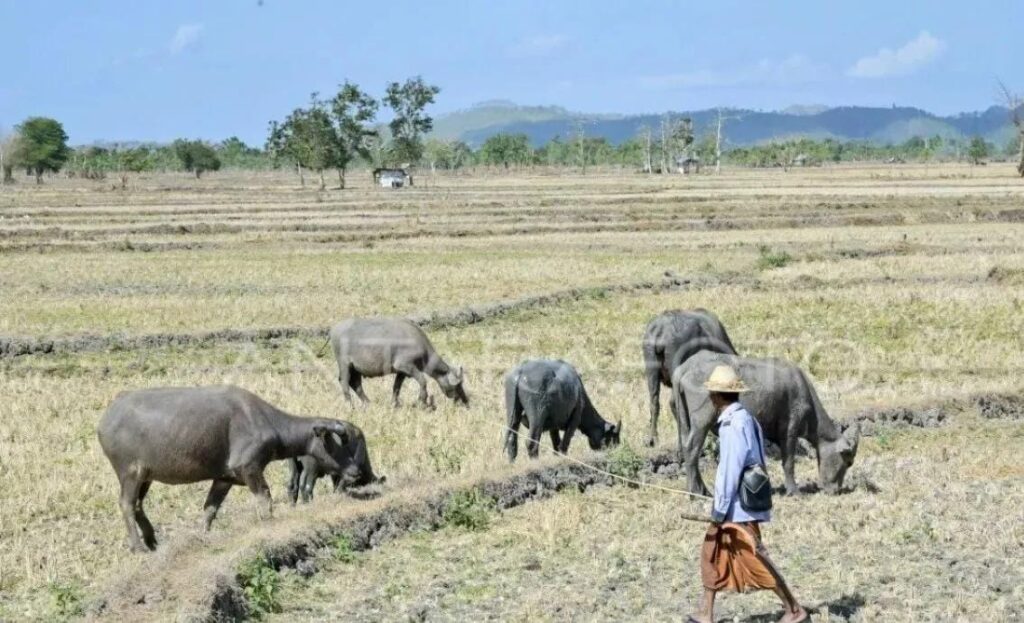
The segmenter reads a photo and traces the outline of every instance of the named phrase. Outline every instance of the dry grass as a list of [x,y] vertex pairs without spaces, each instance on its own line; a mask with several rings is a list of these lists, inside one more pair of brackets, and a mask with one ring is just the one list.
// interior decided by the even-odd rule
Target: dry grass
[[[321,573],[306,581],[293,572],[283,577],[282,614],[269,620],[334,620],[340,611],[353,621],[448,620],[622,620],[655,621],[677,620],[695,604],[700,591],[697,556],[704,528],[677,518],[689,505],[671,494],[616,488],[578,494],[564,494],[551,501],[529,504],[501,514],[481,533],[451,527],[436,533],[420,533],[342,562],[325,555],[316,561]],[[908,431],[865,441],[857,472],[880,487],[878,494],[861,489],[839,497],[817,496],[781,499],[765,537],[774,557],[817,622],[827,623],[832,616],[861,621],[983,620],[1010,621],[1024,608],[1023,573],[1014,560],[1024,543],[1021,520],[1024,495],[1016,482],[1023,473],[1004,445],[1024,439],[1021,424],[981,422],[966,413],[952,427],[934,432]],[[720,603],[719,620],[773,620],[782,613],[773,595],[762,593],[744,597],[725,595]],[[801,462],[802,478],[814,477],[810,461]],[[773,465],[773,477],[781,478],[781,470]],[[984,508],[984,519],[970,510]]]
[[[866,406],[914,403],[994,391],[1019,392],[1024,361],[1022,295],[1014,276],[1024,268],[1024,224],[976,222],[979,215],[1019,207],[1023,186],[987,170],[876,167],[665,179],[620,175],[445,178],[431,188],[389,193],[364,187],[338,194],[300,191],[284,176],[214,176],[197,187],[175,176],[145,179],[125,195],[72,180],[0,193],[0,232],[29,227],[44,233],[9,237],[45,244],[66,242],[51,226],[88,230],[89,243],[117,238],[110,228],[188,222],[242,222],[249,228],[238,232],[140,235],[137,240],[212,243],[192,251],[10,251],[0,253],[0,334],[139,333],[285,325],[320,326],[349,314],[409,313],[574,287],[657,278],[664,270],[703,277],[699,289],[653,295],[616,295],[526,311],[473,326],[434,332],[439,351],[468,369],[472,409],[457,409],[441,399],[437,413],[385,407],[389,381],[368,381],[373,407],[352,410],[340,400],[330,361],[310,356],[320,344],[293,341],[23,357],[0,364],[4,401],[0,425],[0,619],[52,618],[58,595],[93,595],[139,562],[125,551],[113,475],[94,439],[95,421],[118,390],[147,386],[237,383],[296,413],[343,416],[365,429],[377,470],[389,476],[391,495],[453,479],[508,470],[500,456],[500,375],[527,356],[559,356],[577,363],[600,410],[624,422],[627,441],[638,448],[648,421],[638,345],[645,321],[665,308],[704,306],[718,311],[742,353],[785,356],[810,368],[833,415],[845,417]],[[1019,438],[1022,425],[976,420],[969,414],[941,432],[900,434],[868,442],[854,469],[878,482],[883,493],[786,500],[769,540],[810,602],[834,602],[843,595],[863,597],[865,621],[896,608],[907,617],[999,620],[1018,597],[977,598],[963,579],[962,594],[915,588],[914,578],[937,571],[933,555],[916,557],[911,575],[898,574],[883,538],[901,539],[926,520],[938,541],[924,541],[926,553],[946,549],[974,566],[1000,550],[975,542],[971,508],[998,508],[1008,518],[1021,502],[1009,489],[1013,456],[995,440]],[[672,521],[670,501],[619,490],[518,509],[481,535],[441,535],[437,547],[453,556],[410,562],[388,618],[401,617],[463,548],[480,566],[453,575],[479,593],[444,606],[452,616],[567,618],[550,611],[546,582],[569,586],[585,580],[592,593],[559,592],[578,613],[597,606],[601,618],[634,618],[639,603],[666,614],[692,594],[694,529]],[[199,559],[209,541],[194,536],[205,486],[155,487],[146,503],[162,541]],[[247,491],[231,494],[215,529],[233,544],[248,542],[254,510]],[[504,566],[488,552],[508,548],[512,562],[538,555],[541,571],[516,571],[516,600],[483,579]],[[419,537],[360,561],[366,583],[434,541]],[[345,569],[333,569],[322,583],[292,586],[296,608],[329,585],[350,586]],[[675,221],[713,218],[774,229],[684,230]],[[829,213],[874,220],[901,214],[900,225],[883,226],[821,221]],[[329,592],[314,600],[321,613],[369,596]],[[926,476],[938,468],[948,473],[948,498],[928,497]],[[616,579],[629,595],[594,607],[601,585]],[[759,269],[762,245],[792,257],[782,268]],[[506,227],[538,227],[562,222],[564,232],[482,235]],[[800,541],[823,524],[835,533],[814,549]],[[306,510],[281,508],[277,523],[301,526]],[[608,528],[607,539],[580,538],[578,525]],[[310,232],[274,231],[287,218],[310,226]],[[741,612],[771,612],[771,602],[756,597]],[[377,234],[418,228],[424,235],[387,240]],[[637,231],[584,231],[617,220]],[[274,465],[270,478],[277,496],[283,492],[283,469]],[[662,444],[669,447],[675,426],[662,416]],[[642,509],[655,518],[657,537],[649,535]],[[339,233],[353,236],[337,243],[311,240]],[[802,463],[802,480],[813,479],[810,463]],[[956,223],[931,223],[937,213]],[[936,460],[945,445],[953,458]]]

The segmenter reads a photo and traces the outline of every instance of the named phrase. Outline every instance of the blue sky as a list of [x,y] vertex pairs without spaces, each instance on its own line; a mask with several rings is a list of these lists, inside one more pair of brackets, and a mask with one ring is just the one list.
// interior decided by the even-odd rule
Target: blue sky
[[492,98],[527,104],[554,104],[588,112],[654,112],[728,106],[778,110],[792,104],[914,105],[940,114],[985,108],[996,101],[996,77],[1023,91],[1024,2],[1013,0],[978,2],[880,0],[759,2],[602,1],[385,2],[361,3],[291,0],[70,1],[27,2],[0,0],[0,56],[6,60],[0,82],[0,127],[9,128],[28,115],[48,115],[62,120],[73,142],[139,139],[164,141],[183,136],[218,140],[234,134],[255,145],[263,142],[267,122],[306,102],[310,91],[331,92],[346,77],[379,96],[387,82],[419,74],[443,88],[433,112],[440,114]]

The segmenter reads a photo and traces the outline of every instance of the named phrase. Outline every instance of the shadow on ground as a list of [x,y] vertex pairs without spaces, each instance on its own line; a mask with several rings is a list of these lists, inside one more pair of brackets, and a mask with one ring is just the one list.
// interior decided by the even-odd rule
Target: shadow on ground
[[[805,605],[805,608],[812,617],[816,613],[820,613],[822,609],[827,609],[830,621],[837,617],[843,621],[851,621],[855,614],[861,610],[867,601],[858,592],[851,595],[844,595],[835,600],[812,605]],[[758,614],[739,619],[742,623],[774,623],[782,618],[784,613],[781,609],[772,613]],[[730,623],[736,619],[719,619],[720,623]]]

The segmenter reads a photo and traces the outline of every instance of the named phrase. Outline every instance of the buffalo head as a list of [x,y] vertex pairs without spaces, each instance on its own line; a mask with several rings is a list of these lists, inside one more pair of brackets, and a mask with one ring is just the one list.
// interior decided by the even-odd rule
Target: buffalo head
[[842,485],[846,472],[853,463],[858,447],[860,436],[860,423],[854,423],[845,429],[835,441],[823,441],[818,447],[819,478],[822,489],[828,493],[833,494],[838,493]]
[[451,399],[466,406],[470,404],[464,388],[464,371],[461,366],[457,368],[453,368],[447,373],[438,378],[438,384],[446,396]]

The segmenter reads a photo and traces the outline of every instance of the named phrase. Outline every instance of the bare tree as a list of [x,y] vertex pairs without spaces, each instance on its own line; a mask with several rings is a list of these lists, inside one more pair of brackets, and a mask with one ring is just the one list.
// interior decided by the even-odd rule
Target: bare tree
[[1018,133],[1018,160],[1017,171],[1020,176],[1024,178],[1024,120],[1021,116],[1021,110],[1024,105],[1024,99],[1018,94],[1012,93],[1005,84],[1000,81],[998,83],[1001,94],[1006,104],[1009,109],[1012,122]]
[[721,174],[721,161],[723,134],[724,125],[726,121],[741,118],[737,115],[729,116],[723,114],[723,109],[719,107],[717,110],[716,129],[715,162],[715,174]]
[[666,113],[662,120],[661,129],[662,155],[662,173],[668,173],[679,156],[688,157],[690,146],[694,142],[692,118],[686,117],[677,120],[672,118],[670,114]]
[[669,154],[671,150],[669,145],[670,133],[669,129],[672,122],[670,114],[666,113],[663,117],[661,123],[661,167],[660,172],[664,174],[668,172],[669,168]]
[[644,152],[644,162],[643,160],[644,171],[649,174],[653,172],[652,151],[652,132],[650,127],[645,124],[639,128],[640,136],[643,142]]
[[586,142],[585,127],[583,119],[577,119],[575,122],[575,128],[577,147],[578,151],[577,155],[581,170],[581,174],[585,175],[586,171],[587,157]]

